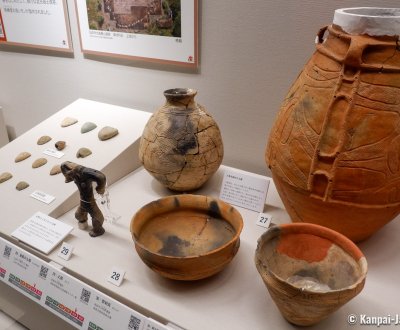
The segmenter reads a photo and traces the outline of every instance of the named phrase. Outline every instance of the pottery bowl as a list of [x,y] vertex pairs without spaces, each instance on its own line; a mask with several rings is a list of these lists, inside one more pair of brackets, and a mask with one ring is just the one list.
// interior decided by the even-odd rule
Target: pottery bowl
[[255,255],[256,266],[272,298],[283,316],[290,322],[297,325],[306,326],[318,323],[358,294],[364,286],[367,270],[367,263],[365,257],[355,244],[343,235],[328,228],[313,224],[303,223],[294,223],[270,227],[259,239]]
[[133,217],[130,228],[137,252],[144,263],[154,271],[167,278],[178,280],[196,280],[206,278],[219,272],[230,262],[237,253],[240,243],[239,236],[243,226],[243,221],[239,212],[230,205],[220,200],[206,196],[186,194],[182,195],[172,195],[152,202],[142,207]]

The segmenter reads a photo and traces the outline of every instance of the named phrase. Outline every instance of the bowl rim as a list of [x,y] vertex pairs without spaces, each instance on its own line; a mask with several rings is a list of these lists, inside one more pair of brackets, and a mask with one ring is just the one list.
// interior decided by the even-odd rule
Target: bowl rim
[[[279,282],[290,287],[294,290],[298,290],[308,294],[323,295],[351,290],[353,290],[364,283],[365,281],[368,270],[367,260],[362,252],[355,243],[344,235],[327,227],[311,223],[301,222],[303,223],[291,223],[275,225],[271,226],[268,230],[261,235],[257,241],[257,247],[255,253],[255,261],[256,267],[261,276],[264,278],[263,274],[265,272]],[[342,288],[323,291],[317,291],[298,287],[288,282],[271,270],[264,264],[262,262],[259,257],[261,246],[266,242],[273,239],[278,236],[288,234],[295,234],[297,233],[308,234],[318,236],[330,240],[346,252],[356,261],[360,268],[361,273],[355,282],[348,286]]]
[[[159,257],[166,258],[173,260],[183,260],[196,259],[209,256],[223,250],[236,242],[240,242],[240,235],[243,229],[244,223],[241,213],[232,205],[218,198],[213,197],[204,195],[190,194],[176,194],[163,197],[148,203],[141,207],[134,215],[131,220],[130,226],[130,230],[132,238],[135,244],[144,250],[148,253]],[[219,205],[223,205],[228,207],[232,209],[235,215],[239,221],[239,226],[235,234],[229,241],[222,245],[217,248],[202,254],[190,256],[171,256],[151,251],[147,247],[141,243],[136,239],[135,234],[133,229],[133,225],[137,217],[148,208],[155,203],[164,202],[174,201],[176,197],[179,198],[180,206],[185,206],[187,202],[191,199],[206,199],[207,206],[212,201],[216,201]],[[223,220],[228,222],[225,218]]]

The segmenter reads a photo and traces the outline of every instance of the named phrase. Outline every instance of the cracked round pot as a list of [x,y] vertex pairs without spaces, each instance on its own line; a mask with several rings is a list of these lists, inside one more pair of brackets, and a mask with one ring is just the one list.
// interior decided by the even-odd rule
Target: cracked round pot
[[310,222],[329,227],[345,235],[356,242],[366,239],[399,214],[400,210],[400,51],[398,39],[400,19],[400,9],[382,8],[348,8],[335,11],[333,24],[320,30],[316,42],[316,50],[287,94],[271,132],[266,150],[266,160],[279,193],[293,222]]
[[204,279],[221,271],[229,264],[236,254],[240,245],[240,234],[243,227],[243,221],[239,212],[232,206],[218,199],[207,196],[184,194],[168,196],[152,202],[142,207],[133,217],[130,227],[136,250],[143,262],[154,271],[163,276],[170,279],[186,281]]
[[190,191],[201,187],[217,170],[222,162],[223,154],[223,144],[221,134],[217,124],[211,116],[203,107],[195,102],[194,98],[197,93],[194,89],[178,88],[165,91],[166,103],[152,115],[145,127],[140,142],[139,157],[144,167],[151,175],[165,186],[174,191]]

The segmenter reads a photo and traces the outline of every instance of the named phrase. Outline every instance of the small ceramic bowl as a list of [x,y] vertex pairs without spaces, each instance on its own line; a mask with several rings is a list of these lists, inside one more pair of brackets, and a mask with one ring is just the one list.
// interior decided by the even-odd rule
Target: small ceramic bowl
[[358,294],[363,289],[367,272],[367,263],[365,257],[355,244],[343,235],[328,228],[313,224],[303,223],[293,223],[270,227],[259,239],[255,255],[256,266],[271,296],[283,316],[290,322],[297,325],[306,326],[318,323]]
[[174,280],[196,280],[206,278],[219,272],[230,262],[237,253],[240,243],[239,236],[243,226],[243,221],[239,212],[232,206],[220,200],[206,196],[185,194],[166,197],[152,202],[144,206],[134,215],[130,227],[136,250],[143,262],[153,270],[163,276]]

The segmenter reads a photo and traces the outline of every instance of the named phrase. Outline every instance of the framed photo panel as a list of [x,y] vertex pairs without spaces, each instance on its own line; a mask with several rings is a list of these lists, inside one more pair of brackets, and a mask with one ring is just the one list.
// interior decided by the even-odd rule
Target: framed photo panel
[[29,47],[68,52],[73,52],[70,30],[68,15],[67,0],[32,0],[28,1],[14,0],[0,0],[0,45],[4,44]]
[[82,53],[120,57],[192,67],[197,67],[198,63],[198,0],[76,0],[75,2],[79,26]]

